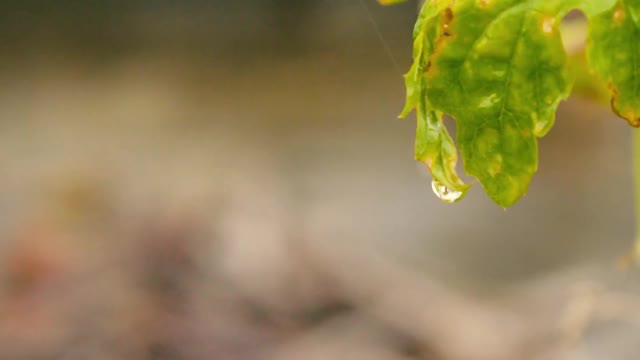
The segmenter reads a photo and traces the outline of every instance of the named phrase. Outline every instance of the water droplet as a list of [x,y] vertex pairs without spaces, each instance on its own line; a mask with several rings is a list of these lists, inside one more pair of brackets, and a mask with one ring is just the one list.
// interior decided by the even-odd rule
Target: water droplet
[[438,198],[447,203],[452,203],[458,200],[463,194],[462,192],[449,189],[444,185],[438,181],[434,179],[432,182],[432,189]]

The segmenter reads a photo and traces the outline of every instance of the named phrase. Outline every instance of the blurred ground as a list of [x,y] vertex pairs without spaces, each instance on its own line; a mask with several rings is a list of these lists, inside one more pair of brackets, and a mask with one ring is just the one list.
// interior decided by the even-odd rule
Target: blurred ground
[[[395,120],[404,98],[403,80],[379,41],[360,2],[274,0],[261,2],[150,1],[128,2],[7,2],[0,23],[4,46],[0,80],[0,252],[3,269],[0,281],[0,359],[458,359],[465,360],[562,359],[635,359],[640,348],[636,271],[618,272],[614,261],[629,248],[634,231],[627,126],[604,109],[578,98],[562,104],[554,130],[540,142],[540,169],[525,199],[508,211],[497,207],[484,195],[478,183],[462,204],[444,205],[431,192],[428,174],[412,160],[413,122]],[[408,68],[415,3],[382,9],[371,0],[366,3],[402,69]]]

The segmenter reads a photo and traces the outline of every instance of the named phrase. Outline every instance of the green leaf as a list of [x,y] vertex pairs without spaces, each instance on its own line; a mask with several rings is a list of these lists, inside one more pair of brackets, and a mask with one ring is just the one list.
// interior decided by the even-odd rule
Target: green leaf
[[432,174],[435,181],[445,186],[447,192],[458,192],[461,194],[456,197],[454,201],[458,201],[463,198],[470,186],[462,181],[457,174],[455,169],[457,161],[457,151],[453,141],[442,122],[442,114],[427,110],[421,110],[425,107],[421,107],[417,110],[423,113],[418,116],[418,120],[415,144],[415,156],[416,160],[426,163]]
[[407,99],[401,118],[417,109],[416,159],[427,163],[435,180],[450,190],[463,193],[469,188],[456,174],[457,153],[452,140],[442,122],[442,113],[454,116],[457,127],[457,141],[466,172],[478,179],[494,202],[504,207],[511,206],[525,194],[538,166],[537,139],[545,135],[553,126],[557,105],[568,97],[576,76],[580,92],[596,98],[602,93],[598,81],[590,80],[588,66],[580,52],[568,59],[560,32],[561,20],[571,9],[579,8],[589,19],[590,44],[588,51],[589,62],[610,85],[613,109],[635,126],[640,126],[640,0],[426,0],[414,29],[413,65],[405,76]]
[[565,11],[563,1],[457,1],[451,10],[451,19],[445,26],[448,32],[441,37],[426,74],[428,100],[438,109],[454,116],[458,125],[457,137],[466,172],[478,178],[491,198],[498,204],[505,207],[513,205],[526,191],[533,175],[537,170],[537,138],[546,134],[553,124],[557,103],[569,95],[571,81],[558,26]]
[[423,75],[430,57],[434,48],[434,43],[439,35],[439,28],[436,21],[439,17],[441,12],[446,9],[451,1],[432,1],[425,2],[414,27],[413,36],[413,63],[408,73],[404,75],[407,92],[406,103],[400,117],[404,117],[410,113],[419,103],[425,96],[425,79]]
[[614,112],[626,120],[634,127],[640,127],[640,0],[621,0],[608,10],[591,18],[589,26],[590,44],[588,48],[588,58],[591,65],[602,77],[608,83],[611,94],[611,105]]
[[598,16],[599,14],[612,8],[618,0],[571,0],[569,5],[574,8],[578,8],[584,12],[588,17]]
[[464,183],[459,177],[456,171],[457,157],[457,151],[451,138],[442,122],[442,115],[433,111],[428,105],[426,97],[426,87],[424,73],[428,65],[429,58],[434,50],[434,42],[440,34],[440,28],[435,20],[439,18],[441,11],[447,8],[449,1],[431,1],[424,3],[414,29],[413,65],[405,77],[405,82],[407,90],[407,97],[405,106],[400,117],[405,117],[415,108],[417,115],[417,126],[415,148],[415,156],[416,160],[423,162],[427,165],[434,179],[446,187],[448,191],[460,192],[460,196],[455,201],[462,199],[470,186]]

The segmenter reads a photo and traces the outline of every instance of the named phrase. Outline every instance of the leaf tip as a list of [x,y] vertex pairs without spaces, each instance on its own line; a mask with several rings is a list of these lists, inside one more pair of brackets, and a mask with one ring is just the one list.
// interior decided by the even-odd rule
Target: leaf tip
[[640,128],[640,114],[635,110],[631,107],[628,106],[622,109],[619,104],[619,99],[620,95],[619,90],[615,87],[611,81],[609,83],[609,88],[611,95],[610,105],[612,110],[616,115],[625,120],[629,123],[629,125],[635,128]]

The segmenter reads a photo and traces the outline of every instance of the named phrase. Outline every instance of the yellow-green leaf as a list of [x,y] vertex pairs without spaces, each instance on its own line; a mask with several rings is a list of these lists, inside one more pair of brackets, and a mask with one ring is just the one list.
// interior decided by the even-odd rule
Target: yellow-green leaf
[[626,120],[634,127],[640,127],[640,0],[619,0],[611,9],[591,18],[589,26],[589,33],[590,43],[588,49],[588,58],[591,65],[602,77],[608,83],[611,94],[611,105],[614,112]]
[[431,1],[424,3],[414,30],[413,66],[405,76],[407,92],[406,104],[400,116],[404,117],[416,108],[417,124],[415,147],[415,158],[427,165],[435,181],[445,187],[446,191],[461,193],[454,201],[462,199],[470,185],[465,184],[456,173],[457,151],[451,138],[442,122],[442,116],[431,109],[426,97],[425,71],[429,65],[428,61],[434,49],[434,45],[441,32],[440,22],[441,12],[447,8],[449,1]]
[[437,183],[462,194],[468,189],[456,173],[457,153],[452,140],[442,122],[442,112],[454,116],[457,127],[457,140],[466,173],[477,178],[493,201],[504,207],[512,205],[525,194],[538,167],[538,140],[553,127],[557,105],[569,96],[575,76],[579,75],[579,89],[590,95],[599,95],[598,79],[590,83],[586,66],[579,53],[573,56],[571,69],[560,32],[561,19],[572,9],[580,9],[589,19],[589,42],[588,57],[592,66],[611,86],[613,110],[635,126],[640,126],[640,0],[428,0],[423,7],[414,30],[413,64],[405,77],[407,99],[401,118],[417,108],[416,159],[427,163]]
[[426,74],[428,100],[434,107],[455,117],[458,129],[457,137],[466,172],[478,178],[491,198],[498,204],[505,207],[514,204],[526,191],[533,175],[537,170],[537,138],[546,134],[553,124],[557,103],[569,95],[571,82],[567,66],[567,59],[559,32],[559,23],[564,12],[563,1],[458,1],[451,9],[451,19],[447,25],[448,33],[438,40],[438,47],[431,59],[431,65]]

